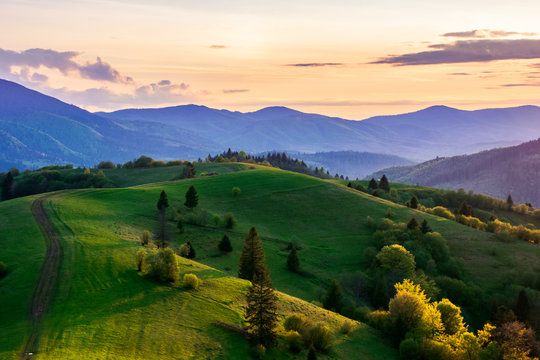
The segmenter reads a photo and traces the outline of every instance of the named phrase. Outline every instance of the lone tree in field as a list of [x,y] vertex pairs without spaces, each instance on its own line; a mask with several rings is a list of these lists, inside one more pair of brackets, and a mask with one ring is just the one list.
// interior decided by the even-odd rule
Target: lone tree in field
[[412,230],[419,230],[419,225],[417,220],[414,217],[410,219],[410,220],[407,224],[407,229]]
[[368,189],[372,189],[374,190],[378,188],[378,186],[376,181],[373,177],[368,184]]
[[255,227],[252,227],[249,231],[245,239],[240,258],[238,277],[244,279],[253,281],[255,274],[264,272],[266,267],[265,262],[265,254],[263,248],[262,243]]
[[514,202],[510,193],[507,198],[507,201],[506,201],[510,210],[511,210],[513,205],[514,205]]
[[380,180],[378,186],[379,188],[388,192],[390,191],[390,188],[388,180],[385,174],[384,173]]
[[427,232],[432,232],[432,230],[430,226],[428,225],[427,220],[424,219],[420,227],[421,232],[424,234],[429,233]]
[[408,203],[408,205],[410,208],[417,209],[418,207],[419,202],[417,197],[414,194]]
[[230,240],[226,233],[224,234],[218,246],[218,249],[223,253],[227,253],[232,251],[232,248]]
[[340,312],[342,305],[343,298],[341,286],[337,280],[333,279],[330,287],[323,301],[323,305],[325,309],[331,310],[333,311]]
[[246,295],[247,305],[245,309],[245,319],[247,324],[246,328],[250,334],[253,341],[266,347],[270,347],[276,344],[277,336],[275,330],[278,318],[277,307],[277,297],[271,283],[268,269],[264,265],[264,271],[256,273],[248,290]]
[[198,195],[193,185],[191,185],[185,195],[186,199],[184,205],[189,208],[192,209],[196,207],[198,203]]
[[159,225],[156,237],[158,241],[158,247],[165,248],[168,240],[167,231],[167,227],[166,208],[169,207],[167,195],[163,189],[157,204],[157,207],[159,211]]
[[161,193],[160,192],[160,197],[158,201],[157,206],[158,210],[163,211],[164,211],[169,207],[167,195],[163,189]]
[[293,246],[288,256],[286,264],[288,270],[293,272],[297,272],[299,271],[300,263],[297,253],[296,247],[294,246]]
[[196,173],[196,172],[192,163],[188,161],[187,161],[183,169],[182,177],[185,178],[194,178]]

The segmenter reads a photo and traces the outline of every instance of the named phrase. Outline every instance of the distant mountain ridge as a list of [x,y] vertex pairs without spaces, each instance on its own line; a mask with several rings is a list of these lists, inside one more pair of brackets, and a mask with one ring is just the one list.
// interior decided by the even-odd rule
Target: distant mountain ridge
[[511,194],[514,201],[521,203],[530,203],[536,206],[540,206],[540,188],[538,184],[540,173],[540,138],[517,146],[503,148],[499,148],[470,155],[458,156],[447,158],[438,158],[415,165],[386,168],[368,176],[378,178],[385,174],[392,181],[410,184],[416,184],[442,188],[471,190],[504,199]]
[[[361,121],[350,120],[303,112],[278,106],[245,113],[214,109],[198,105],[185,105],[153,109],[128,109],[107,113],[91,113],[12,82],[0,80],[0,168],[5,169],[10,166],[31,167],[62,163],[91,166],[102,160],[124,162],[142,154],[165,160],[182,158],[192,159],[218,153],[228,148],[257,153],[278,149],[292,153],[316,153],[349,151],[397,156],[414,161],[423,161],[436,156],[448,156],[478,151],[496,147],[513,145],[540,137],[540,108],[531,106],[513,108],[466,111],[440,106],[436,106],[408,114],[375,117]],[[393,164],[381,162],[381,167]]]

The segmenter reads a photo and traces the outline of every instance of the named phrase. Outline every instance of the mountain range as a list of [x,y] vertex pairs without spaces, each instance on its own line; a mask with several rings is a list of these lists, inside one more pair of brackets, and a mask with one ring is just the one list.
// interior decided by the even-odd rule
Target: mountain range
[[416,184],[439,188],[472,190],[478,193],[482,193],[504,199],[510,194],[514,201],[521,203],[530,203],[535,206],[540,206],[540,189],[538,185],[538,179],[540,175],[540,138],[517,146],[489,150],[470,155],[458,156],[446,158],[437,158],[420,164],[387,168],[368,176],[378,178],[385,174],[390,181],[411,184]]
[[[407,161],[423,161],[438,156],[453,156],[503,146],[514,145],[540,137],[540,108],[532,106],[472,111],[465,111],[442,106],[436,106],[408,114],[375,117],[359,121],[306,113],[283,107],[270,107],[247,113],[219,110],[197,105],[189,105],[152,109],[127,109],[108,113],[102,112],[92,113],[8,81],[0,80],[0,131],[3,139],[0,143],[0,169],[12,166],[33,168],[44,165],[69,162],[78,165],[93,165],[102,160],[124,162],[142,154],[165,160],[172,159],[194,159],[219,152],[228,148],[245,150],[254,153],[274,150],[301,153],[334,152],[346,151],[392,155],[397,155]],[[328,168],[334,155],[328,155],[325,160],[312,161]],[[381,162],[376,168],[402,164]]]

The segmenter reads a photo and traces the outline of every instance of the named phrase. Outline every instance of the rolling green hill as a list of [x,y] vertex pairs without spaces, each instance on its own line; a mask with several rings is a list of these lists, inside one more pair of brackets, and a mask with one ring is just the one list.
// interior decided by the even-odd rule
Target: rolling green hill
[[[248,227],[256,226],[262,239],[274,286],[283,293],[280,297],[282,313],[303,312],[311,318],[328,321],[337,335],[337,342],[328,356],[335,358],[395,359],[397,352],[380,338],[380,334],[363,324],[350,336],[340,335],[338,329],[344,318],[308,303],[318,299],[333,278],[340,278],[343,273],[366,269],[363,251],[373,245],[372,232],[367,226],[367,216],[377,219],[383,218],[389,207],[396,213],[395,221],[408,221],[411,216],[428,220],[431,227],[445,236],[449,243],[452,254],[465,260],[466,280],[476,283],[488,295],[515,291],[506,287],[509,271],[519,272],[537,271],[540,247],[520,241],[500,243],[490,234],[472,229],[451,221],[429,215],[350,189],[340,183],[260,166],[235,165],[246,171],[233,171],[230,164],[212,164],[221,175],[172,182],[169,173],[142,176],[140,171],[112,170],[106,175],[125,185],[138,185],[142,179],[164,183],[117,189],[91,189],[63,192],[46,202],[45,209],[59,234],[64,249],[58,291],[42,327],[38,359],[97,358],[119,359],[184,358],[245,358],[248,346],[243,338],[213,325],[215,319],[240,326],[242,319],[242,303],[246,282],[236,279],[240,249]],[[11,335],[0,339],[0,358],[15,358],[28,331],[27,316],[28,302],[13,299],[29,299],[44,253],[43,239],[30,214],[31,197],[0,203],[2,222],[0,241],[3,250],[2,259],[13,271],[0,282],[0,318],[10,320],[0,322],[0,333]],[[168,213],[172,247],[176,248],[190,239],[197,253],[195,261],[181,260],[181,273],[196,272],[204,281],[199,291],[188,291],[178,286],[158,284],[138,274],[135,265],[135,252],[140,248],[139,237],[143,229],[154,230],[157,226],[156,202],[162,189],[167,192],[170,206]],[[187,225],[183,235],[176,231],[175,212],[183,209],[184,195],[190,185],[194,185],[199,195],[199,208],[221,217],[232,212],[239,223],[232,231],[211,225],[201,226]],[[298,274],[289,272],[284,265],[288,252],[284,249],[294,236],[303,245],[299,253],[302,271]],[[233,252],[223,256],[216,247],[224,232],[231,238]],[[270,358],[292,358],[281,347],[268,354]],[[240,196],[232,197],[232,187],[241,188]],[[24,232],[12,231],[24,227]]]

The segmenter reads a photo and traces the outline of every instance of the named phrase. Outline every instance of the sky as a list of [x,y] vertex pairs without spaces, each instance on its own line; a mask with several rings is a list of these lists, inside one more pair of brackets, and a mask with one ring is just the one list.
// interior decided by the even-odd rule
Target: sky
[[404,113],[435,105],[444,105],[466,109],[540,104],[540,26],[536,17],[540,12],[540,1],[534,0],[500,1],[379,0],[375,1],[277,0],[189,0],[95,0],[0,0],[0,78],[7,79],[91,111],[110,111],[124,108],[159,107],[192,103],[231,110],[252,111],[268,106],[282,105],[304,111],[359,120],[376,115]]

